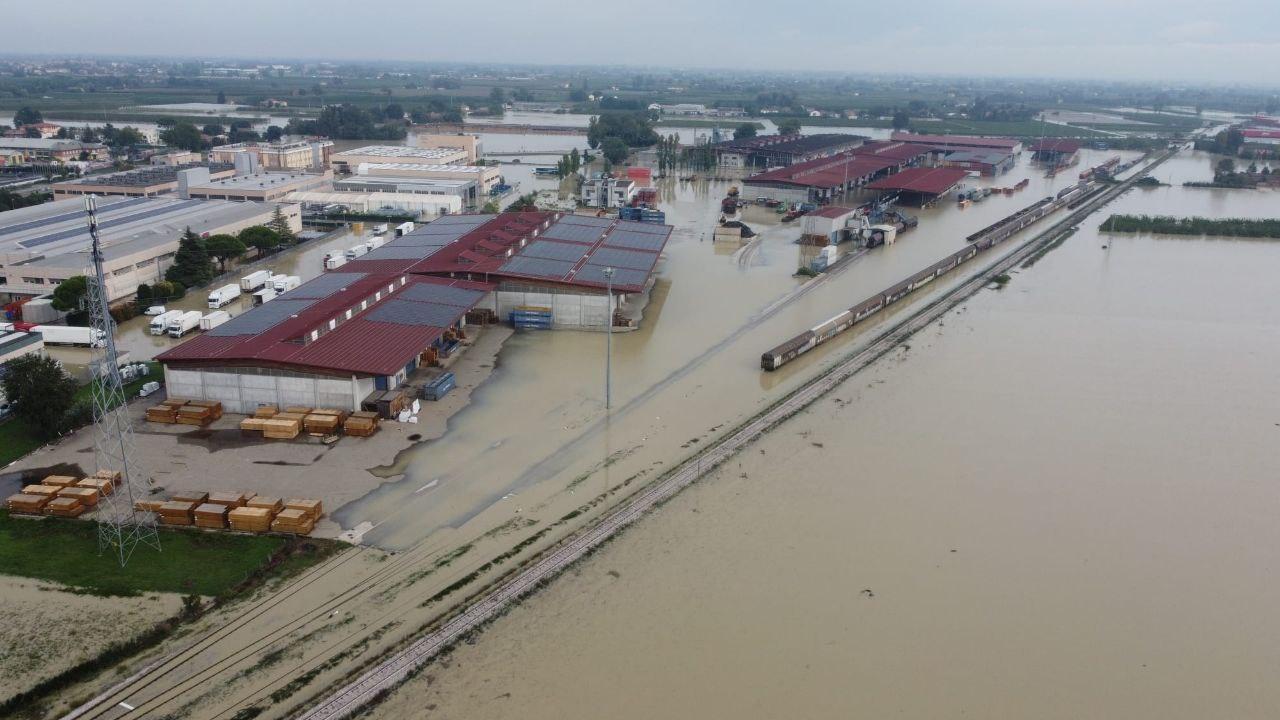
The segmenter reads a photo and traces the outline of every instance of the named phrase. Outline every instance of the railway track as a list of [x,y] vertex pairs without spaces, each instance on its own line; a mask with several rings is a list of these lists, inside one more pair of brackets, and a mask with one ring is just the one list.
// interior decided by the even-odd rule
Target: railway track
[[593,525],[568,538],[534,562],[484,594],[434,630],[367,671],[299,716],[300,720],[335,720],[351,714],[383,692],[396,686],[427,661],[497,615],[504,607],[546,582],[661,503],[670,498],[778,424],[797,413],[981,290],[996,276],[1005,273],[1079,224],[1082,220],[1129,189],[1133,183],[1177,152],[1172,149],[1129,178],[1106,191],[965,281],[941,294],[881,333],[868,346],[846,358],[829,371],[786,396],[712,446],[681,464],[664,478],[637,493]]

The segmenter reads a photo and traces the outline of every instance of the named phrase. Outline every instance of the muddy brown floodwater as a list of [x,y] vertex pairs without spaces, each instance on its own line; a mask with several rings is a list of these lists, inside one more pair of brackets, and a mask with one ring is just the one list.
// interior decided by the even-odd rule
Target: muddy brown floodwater
[[[1129,192],[1003,289],[985,291],[757,443],[666,505],[391,695],[374,717],[505,718],[712,718],[983,717],[1266,718],[1280,706],[1280,584],[1271,570],[1280,540],[1280,452],[1280,293],[1275,292],[1280,242],[1100,235],[1095,228],[1108,212],[1258,216],[1275,213],[1275,193],[1168,188]],[[1174,184],[1202,176],[1210,160],[1199,155],[1174,159],[1156,173]]]

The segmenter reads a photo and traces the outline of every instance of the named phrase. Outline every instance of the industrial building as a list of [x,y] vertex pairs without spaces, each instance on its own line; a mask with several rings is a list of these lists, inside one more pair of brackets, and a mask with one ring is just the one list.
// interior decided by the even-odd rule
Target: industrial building
[[1015,154],[1021,153],[1023,147],[1021,142],[1011,138],[961,135],[937,135],[895,131],[890,136],[891,141],[921,144],[950,149],[975,149],[1000,150]]
[[[42,353],[44,345],[41,335],[37,332],[27,332],[11,329],[12,325],[5,323],[0,323],[0,366],[9,361],[31,354]],[[0,389],[0,401],[4,398],[2,389]],[[4,372],[0,368],[0,373]]]
[[422,164],[407,162],[382,162],[380,163],[362,163],[356,167],[356,175],[389,178],[411,178],[431,180],[458,180],[475,182],[480,194],[487,195],[492,189],[503,181],[503,176],[499,166],[482,166],[459,164]]
[[637,189],[635,181],[629,178],[598,177],[583,181],[581,188],[581,203],[587,207],[596,208],[620,208],[628,206],[635,195]]
[[1246,128],[1241,131],[1243,141],[1241,147],[1241,151],[1250,153],[1257,157],[1271,157],[1280,153],[1280,129]]
[[896,193],[902,201],[922,205],[929,204],[950,191],[968,175],[968,171],[956,168],[942,167],[929,168],[925,167],[918,167],[903,170],[870,183],[866,186],[866,190]]
[[830,157],[821,158],[767,171],[747,178],[743,183],[748,195],[759,195],[789,202],[808,202],[825,203],[863,186],[877,178],[927,160],[932,151],[930,147],[892,142],[878,142],[866,144]]
[[416,194],[440,196],[457,196],[464,208],[478,206],[480,198],[476,180],[388,177],[372,175],[355,175],[334,181],[334,190],[339,192]]
[[468,162],[468,150],[459,148],[447,147],[371,146],[367,146],[335,153],[331,159],[331,164],[334,171],[339,174],[355,174],[361,164],[410,164],[436,166],[455,164],[464,164]]
[[298,140],[300,141],[264,142],[247,142],[216,146],[209,151],[209,162],[214,163],[224,163],[235,164],[238,158],[252,158],[253,167],[271,170],[295,170],[328,168],[332,156],[333,142],[328,140]]
[[[139,284],[160,281],[178,247],[179,238],[187,228],[202,236],[224,233],[233,234],[244,228],[268,223],[278,206],[293,230],[301,231],[301,211],[299,206],[167,198],[104,198],[98,204],[98,223],[103,247],[109,301],[133,297]],[[89,240],[83,199],[72,198],[0,213],[0,301],[45,294],[70,277],[90,274]]]
[[204,182],[187,184],[179,197],[218,200],[262,202],[283,200],[292,192],[327,188],[332,179],[332,171],[318,172],[286,171],[237,174],[220,178],[211,178]]
[[447,148],[463,150],[466,154],[465,162],[474,165],[483,155],[481,138],[477,135],[461,133],[435,134],[424,133],[416,135],[416,143],[419,148]]
[[[178,150],[162,154],[157,154],[150,157],[149,161],[151,165],[186,166],[191,166],[200,164],[202,158],[199,153],[183,150]],[[234,167],[234,162],[229,163]]]
[[375,213],[392,212],[412,214],[416,219],[429,220],[440,215],[461,213],[465,207],[459,196],[392,192],[368,192],[309,190],[292,192],[284,198],[287,202],[300,204],[310,210],[319,211],[342,208],[354,213]]
[[209,178],[218,180],[231,177],[235,174],[234,166],[227,164],[215,164],[210,166],[194,165],[152,165],[122,172],[90,176],[79,179],[54,183],[50,186],[56,200],[87,195],[133,197],[152,197],[173,192],[178,189],[180,172],[200,168],[207,170]]
[[[169,392],[184,397],[220,400],[230,412],[250,413],[260,404],[356,408],[372,391],[398,388],[417,367],[453,352],[457,336],[466,332],[466,313],[485,308],[505,319],[515,311],[545,315],[548,327],[603,328],[629,293],[644,292],[672,228],[667,226],[544,212],[489,215],[451,215],[420,227],[344,265],[159,355]],[[612,269],[612,304],[606,291],[606,268]]]
[[985,176],[995,176],[1005,173],[1014,167],[1014,157],[1011,153],[995,150],[961,150],[949,154],[941,162],[942,166],[962,169],[972,172],[977,172]]
[[1078,159],[1078,153],[1082,144],[1077,140],[1057,138],[1059,139],[1044,139],[1032,144],[1030,148],[1033,153],[1033,160],[1056,166],[1070,165],[1075,163]]
[[109,158],[109,152],[105,145],[98,143],[87,143],[75,140],[24,138],[0,138],[0,151],[7,150],[21,151],[28,162],[39,163],[62,163],[83,160],[100,160]]
[[783,167],[836,154],[862,145],[866,138],[857,135],[833,133],[809,135],[769,135],[725,141],[712,146],[719,166],[732,168],[760,168]]

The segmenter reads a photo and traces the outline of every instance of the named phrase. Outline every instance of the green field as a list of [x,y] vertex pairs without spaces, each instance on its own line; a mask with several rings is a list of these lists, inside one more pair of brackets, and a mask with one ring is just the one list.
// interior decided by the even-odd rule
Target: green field
[[[213,596],[223,595],[261,569],[290,543],[285,537],[160,529],[161,551],[139,545],[125,569],[120,568],[116,557],[97,554],[97,523],[50,517],[42,519],[11,517],[7,511],[0,511],[0,574],[27,577],[56,582],[94,594],[107,595],[132,595],[142,592],[167,592]],[[335,543],[308,540],[311,549],[276,558],[293,571],[333,554]]]

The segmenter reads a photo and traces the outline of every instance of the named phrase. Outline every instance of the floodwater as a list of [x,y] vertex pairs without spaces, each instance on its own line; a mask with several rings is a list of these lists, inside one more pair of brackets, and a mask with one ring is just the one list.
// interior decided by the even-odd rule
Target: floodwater
[[[980,294],[693,486],[585,561],[392,694],[374,717],[504,718],[673,717],[1270,718],[1280,704],[1280,587],[1270,569],[1279,542],[1280,408],[1280,294],[1275,292],[1280,242],[1100,234],[1096,228],[1108,212],[1259,216],[1275,213],[1273,193],[1173,188],[1132,191],[1082,225],[1079,232],[1001,289]],[[679,412],[698,417],[733,415],[748,359],[724,352],[714,359],[716,393],[692,393]],[[1166,180],[1205,174],[1213,158],[1186,153],[1155,173]],[[666,307],[648,345],[663,344],[648,360],[662,363],[671,309]],[[537,364],[533,350],[513,355],[507,373],[520,374]],[[687,311],[678,320],[707,327]]]
[[[768,314],[802,284],[793,274],[800,263],[799,226],[779,224],[772,211],[749,207],[744,220],[763,233],[748,247],[713,243],[709,236],[728,182],[662,180],[660,205],[675,228],[639,331],[614,335],[612,372],[614,409],[606,424],[604,416],[604,337],[592,332],[518,332],[504,348],[493,376],[473,394],[471,406],[453,418],[444,438],[410,448],[390,471],[404,475],[332,514],[346,528],[370,523],[364,542],[391,549],[409,548],[441,532],[484,533],[496,516],[501,523],[513,516],[556,517],[584,491],[595,493],[631,478],[655,474],[734,422],[750,416],[833,361],[860,338],[853,333],[775,374],[759,371],[759,354],[961,247],[966,235],[1077,180],[1075,172],[1048,179],[1023,156],[1017,169],[997,180],[975,179],[969,182],[1008,185],[1029,176],[1031,187],[1011,197],[997,196],[963,210],[948,201],[919,211],[920,228],[903,235],[894,246],[877,249]],[[1085,152],[1081,167],[1103,160],[1108,154]]]

